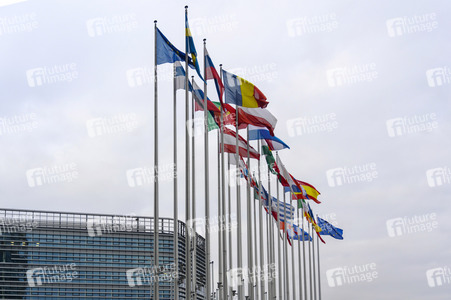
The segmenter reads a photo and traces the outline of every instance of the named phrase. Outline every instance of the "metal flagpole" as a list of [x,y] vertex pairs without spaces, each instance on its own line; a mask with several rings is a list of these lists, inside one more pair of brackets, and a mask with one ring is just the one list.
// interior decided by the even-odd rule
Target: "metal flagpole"
[[[159,164],[158,163],[158,102],[157,65],[157,22],[155,19],[154,23],[155,31],[155,48],[154,71],[154,93],[155,91],[154,100],[154,254],[154,266],[157,271],[159,267],[159,191],[158,168]],[[159,285],[158,280],[154,283],[155,299],[159,299]]]
[[[192,92],[191,103],[192,137],[191,135],[192,151],[191,155],[192,157],[192,182],[191,180],[192,186],[192,196],[191,203],[192,207],[191,211],[192,217],[191,215],[191,220],[197,220],[196,219],[196,210],[195,205],[196,201],[195,196],[195,134],[194,129],[195,123],[194,125],[195,105],[194,94]],[[191,239],[191,252],[193,269],[192,274],[192,284],[193,288],[192,295],[192,299],[197,299],[197,282],[196,278],[197,268],[197,261],[196,257],[197,239],[196,224],[194,224],[195,221],[191,224],[193,228],[192,232],[194,236]],[[194,87],[194,76],[192,76],[192,84]]]
[[209,225],[210,219],[209,196],[209,152],[208,145],[209,147],[208,130],[208,109],[207,96],[206,63],[206,39],[204,39],[204,79],[205,77],[204,84],[204,145],[205,163],[204,161],[205,169],[205,227],[206,241],[205,239],[206,247],[206,259],[205,257],[206,265],[206,294],[209,298],[211,289],[210,283],[210,279],[211,275],[209,264],[210,264],[210,229]]
[[[315,263],[316,265],[315,254],[315,240],[313,237],[312,244],[312,255],[313,273],[313,286],[314,298],[315,300],[317,299],[316,288],[316,268]],[[314,230],[313,224],[311,224],[312,228],[312,234],[314,234]]]
[[[250,185],[251,181],[250,166],[250,155],[249,142],[250,144],[249,137],[249,126],[247,126],[247,141],[248,139],[247,148],[247,187],[247,231],[248,235],[247,239],[248,267],[249,273],[253,274],[254,267],[252,266],[253,262],[253,254],[251,250],[252,242],[252,227],[251,204],[251,194]],[[254,300],[253,280],[250,279],[249,278],[248,287],[248,295],[250,299]],[[252,279],[254,278],[251,276]]]
[[[185,237],[186,235],[185,244],[185,253],[186,275],[186,299],[191,300],[191,259],[190,250],[191,246],[190,241],[191,239],[190,234],[190,230],[188,230],[188,222],[191,216],[190,211],[190,158],[189,154],[190,150],[189,143],[189,130],[188,126],[185,126],[185,160],[186,164],[185,169],[185,218],[186,224]],[[185,125],[189,124],[189,86],[188,81],[189,76],[188,61],[188,44],[186,41],[185,46],[185,69],[186,73],[185,82]],[[188,6],[185,6],[185,14],[187,19],[188,10]]]
[[[254,227],[254,245],[255,253],[253,265],[253,273],[252,271],[253,279],[253,288],[255,291],[255,299],[260,300],[260,292],[257,285],[257,278],[259,278],[255,276],[258,269],[258,251],[257,226],[257,208],[259,208],[259,206],[256,207],[257,203],[254,198],[256,197],[252,194],[252,199],[253,203],[252,208],[253,206],[253,212],[252,212]],[[254,172],[253,174],[253,178],[256,178]]]
[[[229,249],[228,254],[228,263],[229,269],[233,269],[233,261],[232,256],[233,252],[232,241],[232,236],[231,227],[227,227],[232,225],[231,224],[231,216],[232,212],[231,201],[231,187],[230,168],[230,157],[228,154],[227,165],[227,169],[229,176],[228,181],[229,179],[228,189],[227,187],[228,192],[227,194],[228,200],[227,207],[228,213],[224,215],[228,215],[225,221],[229,225],[224,227],[227,228],[228,240]],[[231,285],[228,288],[228,292],[230,296],[232,293],[233,288]]]
[[[303,296],[303,289],[302,274],[301,255],[301,241],[299,240],[298,240],[297,244],[298,252],[298,256],[297,254],[298,259],[298,263],[299,283],[299,292],[300,298],[301,300],[304,299]],[[301,219],[299,219],[299,209],[300,208],[296,207],[297,214],[297,218],[298,222],[303,220]],[[303,228],[301,234],[302,236],[302,243],[304,243],[304,235]],[[296,202],[296,206],[298,206],[297,200]]]
[[[292,287],[293,299],[297,299],[296,294],[295,276],[295,265],[294,246],[295,246],[294,243],[295,241],[293,237],[294,237],[294,232],[293,233],[292,241],[291,252],[291,262],[292,280]],[[292,224],[294,225],[294,223]],[[293,228],[294,231],[294,227]]]
[[[307,300],[307,280],[306,267],[307,269],[306,262],[305,243],[305,242],[303,239],[303,264],[304,290],[304,299]],[[302,230],[304,233],[304,207],[302,204],[302,211],[301,209],[302,215],[301,219],[302,221]],[[310,236],[309,234],[309,238],[310,240]],[[302,199],[301,201],[303,201]]]
[[[237,268],[242,268],[242,235],[241,212],[241,197],[240,180],[240,176],[235,176],[236,184],[237,209],[237,232],[238,230],[237,237],[238,241],[237,242]],[[236,109],[236,155],[235,153],[237,166],[239,167],[240,160],[239,149],[238,129],[239,117],[239,107],[237,104]],[[242,281],[238,286],[238,300],[244,300],[244,291]],[[243,279],[241,277],[241,282]]]
[[[174,264],[177,271],[179,270],[178,257],[178,184],[177,180],[178,176],[177,171],[177,124],[176,117],[177,119],[176,110],[176,68],[175,64],[173,65],[174,71],[174,83],[173,106],[173,148],[174,146],[173,155],[174,170],[173,185],[173,211],[174,225],[173,234],[174,256]],[[178,285],[177,279],[174,279],[174,299],[179,300]]]
[[[264,205],[264,204],[261,199],[261,192],[262,188],[260,168],[260,159],[258,162],[258,201],[260,205],[259,206],[259,233],[260,265],[258,275],[260,287],[261,292],[260,293],[261,298],[264,299],[265,291],[265,285],[261,278],[263,278],[265,270],[264,265],[264,260],[263,233],[263,219],[262,212]],[[258,148],[259,156],[261,151],[260,146],[260,140],[257,140],[258,144]]]
[[277,192],[276,190],[277,196],[277,204],[278,202],[277,211],[277,220],[278,226],[277,239],[278,243],[277,244],[278,264],[278,272],[279,276],[278,281],[279,299],[283,299],[282,294],[283,290],[282,285],[282,277],[283,279],[282,272],[283,272],[281,260],[281,254],[280,250],[281,248],[280,237],[279,237],[281,229],[280,222],[281,224],[280,213],[280,207],[279,188],[279,184],[277,180],[276,181],[276,186]]
[[[289,293],[288,264],[288,260],[287,249],[288,245],[287,238],[287,232],[286,223],[284,223],[283,238],[284,238],[283,249],[284,255],[283,253],[284,269],[284,283],[285,281],[284,288],[284,297],[285,299],[289,299]],[[284,205],[286,205],[286,194],[284,191],[283,195]]]
[[[312,268],[311,251],[311,241],[309,241],[309,248],[308,246],[309,253],[308,257],[309,263],[309,287],[310,300],[313,300],[313,292],[312,275]],[[306,224],[308,225],[309,235],[312,236],[311,229],[311,224]]]
[[[221,153],[220,132],[222,132],[222,117],[221,119],[221,125],[217,137],[218,153],[217,151],[218,173],[218,221],[219,225],[218,236],[218,250],[219,248],[218,258],[219,262],[218,263],[218,299],[222,299],[221,289],[222,271],[223,267],[222,264],[223,260],[222,259],[222,240],[223,228],[221,204],[221,195],[222,191],[221,182],[221,165],[220,161]],[[215,288],[213,285],[213,291]],[[222,107],[221,110],[222,112]]]
[[[269,209],[269,234],[270,240],[269,238],[270,248],[269,250],[270,256],[269,255],[270,260],[270,270],[275,264],[274,243],[274,230],[273,223],[272,206],[271,185],[271,179],[269,167],[267,169],[268,182],[268,186],[269,204],[270,202]],[[270,291],[271,298],[273,299],[277,297],[275,280],[271,280],[273,279],[272,277],[269,283],[271,288]]]
[[[225,233],[222,234],[223,256],[223,272],[222,276],[223,294],[223,299],[226,300],[227,298],[227,288],[228,284],[227,279],[227,250],[226,237]],[[225,218],[225,183],[224,154],[225,156],[224,149],[224,134],[222,129],[221,134],[221,144],[222,150],[221,148],[222,157],[221,155],[222,185],[222,215],[221,217],[224,222]],[[223,130],[223,111],[221,108],[221,124]],[[222,81],[222,64],[220,64],[220,75]]]
[[[317,234],[317,249],[318,267],[318,299],[321,300],[321,281],[320,264],[320,258],[319,245],[320,245],[319,241],[319,237]],[[317,217],[318,219],[318,216]]]

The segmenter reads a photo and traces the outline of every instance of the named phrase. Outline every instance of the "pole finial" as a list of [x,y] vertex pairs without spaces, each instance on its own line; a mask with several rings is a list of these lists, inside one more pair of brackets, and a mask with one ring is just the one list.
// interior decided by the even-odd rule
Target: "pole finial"
[[188,8],[188,5],[185,5],[185,10],[189,9]]
[[222,67],[222,64],[219,64],[220,67]]
[[203,40],[204,44],[206,42],[206,38],[204,38]]

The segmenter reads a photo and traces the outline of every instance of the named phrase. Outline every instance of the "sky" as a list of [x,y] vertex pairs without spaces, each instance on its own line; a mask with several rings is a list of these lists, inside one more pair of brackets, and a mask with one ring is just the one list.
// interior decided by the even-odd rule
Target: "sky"
[[[450,97],[451,93],[450,22],[451,5],[445,1],[322,1],[318,3],[307,1],[135,1],[22,1],[0,0],[0,104],[0,194],[2,208],[152,216],[154,199],[149,176],[137,177],[152,171],[154,151],[154,83],[154,21],[170,41],[183,52],[184,46],[184,6],[188,4],[191,30],[200,58],[203,38],[214,64],[253,82],[269,98],[268,110],[279,119],[274,133],[291,147],[279,152],[281,160],[296,178],[313,184],[321,193],[320,204],[311,203],[313,211],[344,231],[344,241],[326,237],[326,244],[320,246],[322,299],[448,299],[451,291],[451,243],[449,239],[451,206],[446,199],[451,191],[451,117]],[[158,66],[160,197],[160,217],[172,217],[173,179],[170,172],[173,162],[173,108],[172,65]],[[179,215],[184,220],[184,136],[185,128],[184,91],[177,91],[177,104]],[[203,139],[196,135],[196,216],[204,213]],[[210,206],[212,215],[217,214],[216,132],[210,132]],[[242,191],[242,208],[236,210],[235,189],[232,185],[233,213],[243,211],[242,222],[246,223],[246,194]],[[213,101],[218,100],[213,83],[209,81],[208,95]],[[277,187],[273,176],[271,188],[273,194]],[[247,241],[248,231],[243,228],[243,240]],[[256,171],[256,163],[252,160],[251,168]]]

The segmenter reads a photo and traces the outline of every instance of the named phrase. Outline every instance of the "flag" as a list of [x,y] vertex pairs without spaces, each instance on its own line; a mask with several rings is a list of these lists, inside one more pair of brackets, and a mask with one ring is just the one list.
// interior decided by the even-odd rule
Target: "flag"
[[265,156],[266,161],[268,166],[268,168],[272,174],[277,174],[277,173],[274,169],[275,159],[272,153],[267,144],[266,145],[264,140],[263,139],[261,149],[262,147],[262,152]]
[[201,75],[197,57],[197,53],[194,45],[194,41],[192,36],[191,33],[188,22],[188,16],[186,11],[185,16],[185,23],[186,43],[186,48],[187,54],[191,54],[191,59],[192,57],[193,64],[198,74],[202,81],[204,81],[203,77]]
[[[177,90],[181,89],[185,89],[186,77],[184,69],[180,62],[181,61],[175,61],[175,89]],[[188,80],[189,90],[190,91],[194,90],[190,82]]]
[[249,125],[252,125],[260,127],[265,127],[269,130],[270,136],[274,136],[274,129],[277,123],[277,119],[266,109],[262,108],[257,108],[239,107],[238,110],[239,128],[241,129],[245,128]]
[[[236,134],[237,133],[232,130],[225,127],[224,128],[224,151],[230,153],[236,153]],[[239,156],[243,157],[247,157],[247,148],[248,144],[246,140],[240,136],[238,135]],[[259,153],[252,147],[250,145],[249,148],[250,158],[259,159],[260,157]]]
[[268,105],[267,99],[265,95],[254,85],[246,80],[231,73],[227,72],[223,70],[223,75],[225,91],[226,92],[225,99],[225,103],[233,104],[244,107],[255,108],[259,107],[264,108]]
[[[303,189],[304,190],[300,190],[296,185],[292,187],[293,192],[292,197],[293,195],[292,200],[307,199],[313,200],[315,202],[319,204],[321,203],[317,198],[320,194],[320,193],[315,187],[308,183],[298,180],[295,179],[295,182],[299,184]],[[289,187],[284,187],[284,192],[286,193],[291,191]]]
[[[196,83],[197,82],[193,81],[193,88],[194,98],[199,109],[197,110],[201,110],[203,111],[204,104],[204,100],[205,94],[204,93]],[[209,111],[218,112],[220,112],[219,108],[215,105],[213,103],[210,99],[207,98],[207,107]]]
[[216,70],[214,65],[209,55],[207,49],[206,52],[206,60],[205,58],[206,64],[206,80],[208,80],[213,79],[215,83],[216,88],[221,105],[222,107],[223,105],[223,100],[224,86],[220,77],[217,71]]
[[298,226],[294,224],[293,226],[294,228],[294,234],[293,238],[294,240],[305,241],[311,241],[313,240],[311,236],[306,232],[304,231]]
[[244,160],[240,157],[239,161],[237,164],[236,156],[235,154],[229,153],[228,154],[228,158],[231,165],[237,165],[241,173],[241,177],[245,178],[252,188],[256,188],[257,186],[257,182],[249,172],[248,167]]
[[271,135],[269,130],[264,128],[255,126],[253,125],[249,125],[249,140],[253,140],[264,139],[270,150],[275,151],[282,150],[286,148],[291,148],[281,140],[273,135]]
[[325,220],[318,217],[318,226],[322,229],[320,233],[322,235],[329,235],[335,238],[336,239],[343,239],[343,230],[332,225]]
[[[280,202],[274,197],[272,197],[272,202],[271,200],[272,206],[272,212],[277,222],[277,214],[278,210],[279,212],[280,222],[284,222],[287,220],[292,220],[294,219],[294,215],[295,209],[292,205],[288,203]],[[279,211],[279,207],[277,206],[280,206],[280,211]]]
[[[179,50],[163,35],[161,31],[157,27],[156,38],[156,47],[157,65],[168,63],[173,63],[176,61],[185,61],[185,54]],[[195,68],[192,61],[188,56],[188,62],[190,67]]]

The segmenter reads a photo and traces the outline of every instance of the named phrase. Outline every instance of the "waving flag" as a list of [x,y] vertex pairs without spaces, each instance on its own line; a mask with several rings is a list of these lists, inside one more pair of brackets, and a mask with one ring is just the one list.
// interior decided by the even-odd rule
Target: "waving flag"
[[[175,86],[176,90],[181,89],[185,89],[186,77],[184,69],[180,62],[181,61],[175,61]],[[190,82],[188,80],[189,90],[190,91],[194,90]]]
[[186,11],[185,16],[185,22],[186,42],[186,48],[187,54],[191,54],[191,57],[195,68],[200,78],[204,81],[203,77],[201,75],[197,57],[197,53],[194,45],[194,41],[192,36],[191,33],[188,22],[188,16]]
[[[236,134],[234,131],[224,127],[224,151],[228,153],[236,153]],[[240,136],[238,134],[239,144],[238,142],[239,148],[239,155],[242,157],[247,157],[247,148],[248,144],[246,140]],[[259,159],[260,157],[259,153],[252,147],[250,145],[249,148],[250,158]]]
[[223,106],[223,100],[224,86],[220,77],[217,71],[216,70],[214,65],[209,55],[207,49],[206,52],[206,61],[206,80],[214,79],[212,80],[214,80],[219,99],[221,103],[221,106]]
[[325,220],[318,217],[318,226],[320,226],[322,230],[321,230],[320,234],[323,235],[329,235],[335,238],[336,239],[343,239],[343,230],[339,228],[335,227],[329,223]]
[[266,143],[265,140],[262,140],[262,151],[265,156],[266,161],[268,166],[268,168],[272,174],[276,175],[277,173],[274,169],[275,163],[275,159],[269,147]]
[[[193,81],[193,86],[194,98],[198,109],[196,110],[201,110],[203,111],[204,104],[204,100],[205,94],[204,93],[196,83],[197,82]],[[220,112],[219,108],[209,99],[207,97],[207,107],[209,111],[216,112]]]
[[311,241],[313,240],[311,236],[306,232],[304,231],[298,226],[294,224],[293,226],[294,228],[294,233],[295,233],[293,237],[294,240],[305,241]]
[[238,76],[223,70],[223,75],[225,91],[225,103],[233,104],[244,107],[255,108],[259,107],[264,109],[268,104],[266,96],[254,85],[246,80]]
[[273,135],[270,134],[269,130],[268,130],[264,128],[251,125],[249,125],[249,140],[253,140],[264,139],[270,150],[275,151],[282,150],[286,148],[291,148],[281,140]]
[[[163,35],[161,31],[157,28],[156,36],[156,47],[157,65],[168,63],[173,63],[177,61],[185,61],[185,53],[180,51]],[[190,67],[194,68],[192,60],[188,57],[189,63],[188,61]]]
[[290,187],[284,187],[284,193],[293,191],[292,196],[292,200],[307,199],[312,200],[318,204],[322,203],[316,198],[320,195],[320,193],[315,187],[308,183],[298,180],[295,179],[295,182],[300,185],[303,189],[304,190],[300,190],[297,185],[292,186],[291,190]]

